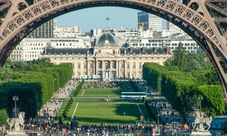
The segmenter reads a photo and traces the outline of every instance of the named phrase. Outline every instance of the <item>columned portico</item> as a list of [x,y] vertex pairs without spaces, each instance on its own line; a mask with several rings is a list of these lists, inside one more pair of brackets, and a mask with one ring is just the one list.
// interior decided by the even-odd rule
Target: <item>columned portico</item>
[[94,60],[93,63],[93,75],[96,75],[96,60]]
[[86,74],[89,75],[90,75],[89,68],[89,62],[90,61],[86,60],[86,65],[85,63],[86,69]]
[[117,74],[116,72],[118,78],[119,76],[119,61],[118,60],[116,64],[116,68]]

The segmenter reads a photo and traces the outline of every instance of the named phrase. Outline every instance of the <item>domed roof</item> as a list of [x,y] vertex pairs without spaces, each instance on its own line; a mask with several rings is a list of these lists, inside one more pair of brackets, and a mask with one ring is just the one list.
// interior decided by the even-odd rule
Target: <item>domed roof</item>
[[96,46],[118,46],[118,44],[117,40],[114,35],[109,32],[107,32],[105,31],[102,35],[101,34],[99,38],[98,38],[96,42]]

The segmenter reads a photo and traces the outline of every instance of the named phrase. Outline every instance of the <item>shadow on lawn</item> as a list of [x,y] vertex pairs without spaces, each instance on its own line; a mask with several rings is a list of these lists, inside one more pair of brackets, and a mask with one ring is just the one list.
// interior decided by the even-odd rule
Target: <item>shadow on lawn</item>
[[[136,104],[138,103],[131,103],[127,104],[117,104],[112,107],[117,109],[116,110],[115,109],[116,115],[120,116],[120,117],[116,119],[117,118],[103,118],[87,117],[79,117],[77,118],[80,123],[80,121],[87,122],[89,124],[96,124],[100,122],[106,123],[107,125],[110,124],[135,124],[136,122],[136,121],[140,120],[140,117],[141,115]],[[133,119],[131,117],[137,118],[135,120],[131,120]],[[122,119],[123,117],[124,119]],[[125,115],[125,118],[124,117]]]
[[[137,103],[133,103],[131,102],[127,104],[116,104],[111,107],[111,108],[115,108],[115,113],[118,117],[119,118],[114,118],[107,114],[106,116],[102,118],[103,117],[78,117],[77,115],[77,119],[79,123],[79,126],[80,125],[84,125],[89,124],[89,125],[93,124],[97,124],[96,125],[102,122],[107,124],[134,124],[138,121],[140,120],[140,115],[141,117],[140,111],[138,109]],[[66,118],[65,117],[64,122],[70,122],[70,118]],[[141,102],[140,106],[143,106]],[[81,121],[82,124],[80,124]],[[136,119],[133,119],[134,118]]]
[[141,114],[140,113],[138,109],[137,103],[129,103],[127,104],[116,104],[115,106],[116,110],[116,114],[118,115],[127,116],[133,116],[139,119]]
[[80,124],[80,120],[83,122],[87,122],[87,124],[98,124],[100,123],[101,125],[101,122],[104,123],[108,124],[106,125],[113,124],[117,124],[115,125],[120,124],[135,124],[136,121],[128,120],[114,119],[108,118],[110,119],[102,118],[86,117],[79,117],[77,118],[79,125],[87,125],[85,124]]

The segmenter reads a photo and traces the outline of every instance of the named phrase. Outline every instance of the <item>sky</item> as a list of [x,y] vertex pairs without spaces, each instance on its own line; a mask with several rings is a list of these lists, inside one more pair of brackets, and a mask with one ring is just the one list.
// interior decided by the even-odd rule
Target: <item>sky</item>
[[[65,14],[62,15],[54,19],[55,20],[57,21],[57,26],[80,26],[81,28],[82,33],[87,32],[89,32],[91,29],[100,28],[104,29],[109,28],[133,28],[137,28],[137,25],[134,23],[137,22],[137,13],[141,11],[133,9],[128,8],[116,7],[92,7],[94,8],[90,8],[82,9]],[[107,21],[106,18],[110,18]]]

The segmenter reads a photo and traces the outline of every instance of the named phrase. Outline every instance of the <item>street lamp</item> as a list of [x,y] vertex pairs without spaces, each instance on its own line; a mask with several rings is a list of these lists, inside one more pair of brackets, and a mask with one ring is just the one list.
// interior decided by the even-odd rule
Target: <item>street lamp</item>
[[15,110],[14,108],[15,115],[14,115],[16,119],[17,114],[16,101],[20,100],[19,99],[18,96],[13,96],[13,101],[15,101]]
[[159,135],[159,114],[157,115],[158,117],[158,124],[157,131]]
[[203,100],[203,96],[201,95],[199,95],[198,98],[200,101],[200,113],[201,111],[201,101]]

